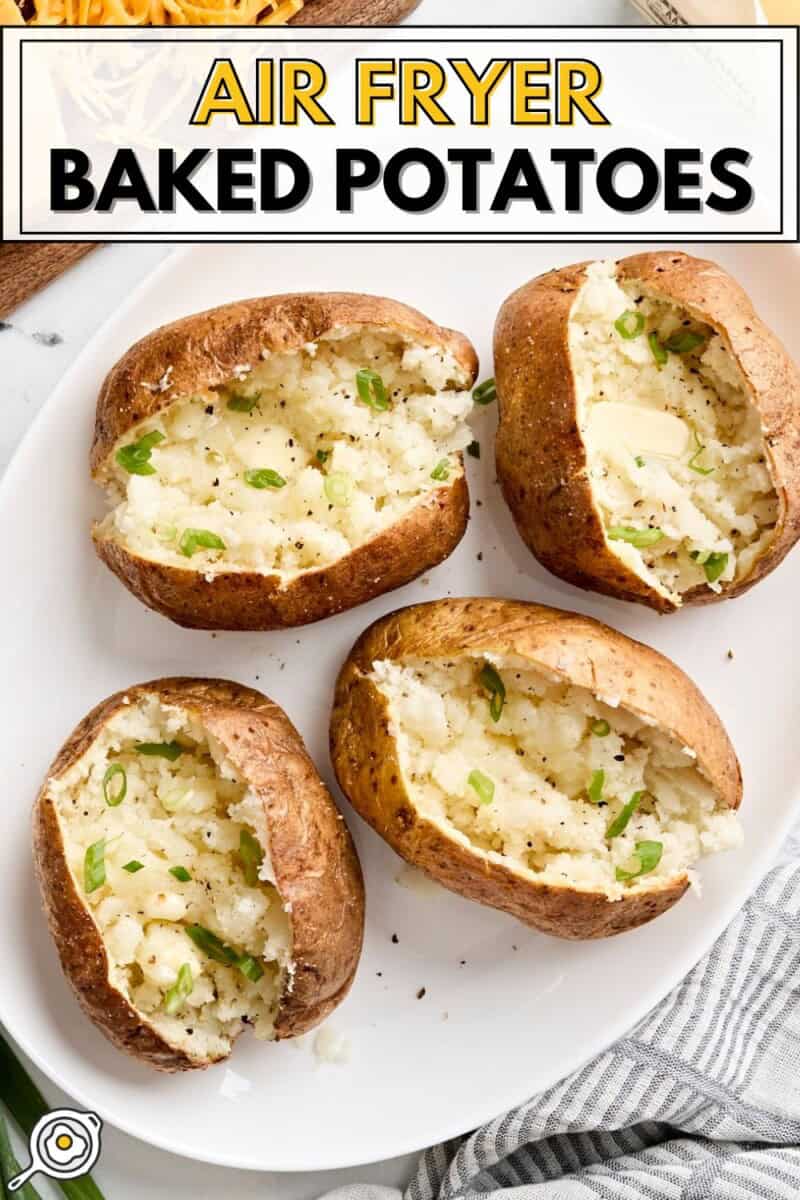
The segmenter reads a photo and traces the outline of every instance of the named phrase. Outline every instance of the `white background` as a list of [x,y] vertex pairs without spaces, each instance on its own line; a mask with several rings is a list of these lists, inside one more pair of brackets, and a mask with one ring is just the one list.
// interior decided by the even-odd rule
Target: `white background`
[[[0,334],[0,368],[5,384],[4,420],[0,425],[0,468],[5,466],[25,429],[57,380],[106,316],[169,250],[167,246],[121,246],[98,250],[65,277],[12,316],[11,327]],[[275,1176],[200,1166],[151,1149],[107,1128],[101,1165],[94,1173],[108,1200],[186,1200],[217,1196],[246,1198],[260,1196],[278,1200],[317,1196],[326,1189],[354,1180],[403,1184],[414,1168],[416,1156],[358,1170],[311,1175]],[[534,20],[544,23],[637,23],[638,18],[622,0],[494,0],[491,13],[496,21],[518,22]],[[416,19],[445,24],[453,14],[454,0],[426,0]],[[485,0],[458,0],[459,22],[478,21],[486,10]],[[70,1100],[38,1076],[47,1098],[55,1105]],[[44,345],[32,336],[56,333],[64,340],[55,346]],[[55,1195],[44,1182],[35,1181],[43,1197]]]

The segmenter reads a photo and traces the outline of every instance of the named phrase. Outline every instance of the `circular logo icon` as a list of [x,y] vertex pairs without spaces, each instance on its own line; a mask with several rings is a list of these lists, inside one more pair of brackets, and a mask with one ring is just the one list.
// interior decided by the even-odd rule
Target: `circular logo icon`
[[57,1109],[48,1113],[38,1121],[32,1132],[29,1144],[31,1162],[24,1172],[8,1182],[9,1191],[16,1191],[38,1172],[55,1179],[72,1179],[88,1173],[95,1164],[100,1154],[102,1122],[96,1114],[68,1109]]

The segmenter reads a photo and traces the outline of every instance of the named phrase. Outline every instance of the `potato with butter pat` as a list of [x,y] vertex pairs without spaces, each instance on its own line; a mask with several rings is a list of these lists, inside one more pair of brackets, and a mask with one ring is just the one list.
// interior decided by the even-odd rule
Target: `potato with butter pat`
[[686,675],[660,654],[591,619],[535,605],[496,599],[459,599],[414,606],[380,619],[357,641],[338,677],[331,728],[332,759],[339,783],[353,806],[402,857],[451,890],[506,912],[545,933],[578,939],[606,936],[634,928],[666,911],[687,891],[700,858],[741,844],[737,812],[743,789],[737,756],[716,713]]
[[34,815],[34,854],[46,915],[67,977],[86,1013],[114,1044],[157,1069],[172,1071],[207,1066],[228,1056],[237,1037],[248,1027],[262,1040],[292,1038],[316,1026],[347,994],[355,972],[363,938],[364,894],[359,863],[347,828],[286,715],[263,695],[241,685],[218,680],[165,679],[131,688],[102,702],[79,725],[60,752],[37,799]]
[[655,252],[612,262],[584,263],[554,271],[525,285],[505,302],[496,323],[495,352],[500,421],[497,443],[497,474],[520,533],[537,558],[553,573],[579,586],[648,605],[662,612],[739,595],[776,567],[800,537],[800,375],[783,346],[758,317],[741,286],[715,264],[677,252]]

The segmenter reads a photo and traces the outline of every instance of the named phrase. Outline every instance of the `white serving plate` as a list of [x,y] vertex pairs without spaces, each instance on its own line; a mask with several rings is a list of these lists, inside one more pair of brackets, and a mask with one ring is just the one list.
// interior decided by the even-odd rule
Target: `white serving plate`
[[[471,335],[490,375],[492,323],[501,300],[525,279],[557,264],[604,253],[603,247],[329,246],[202,246],[170,257],[137,291],[88,346],[31,428],[0,488],[0,533],[6,581],[0,595],[3,660],[4,802],[0,811],[0,905],[6,937],[0,1019],[27,1053],[54,1081],[110,1123],[154,1145],[200,1160],[247,1168],[303,1171],[347,1166],[392,1157],[461,1133],[554,1083],[621,1035],[681,979],[712,943],[765,871],[792,823],[800,765],[798,678],[791,652],[800,586],[800,554],[736,602],[666,617],[579,591],[547,575],[522,546],[498,492],[493,465],[494,410],[476,412],[482,461],[467,460],[474,505],[468,534],[451,560],[418,582],[345,615],[302,630],[257,635],[192,633],[173,626],[135,601],[94,557],[88,526],[100,503],[86,471],[96,392],[105,372],[130,343],[162,321],[243,296],[308,289],[352,289],[390,294]],[[495,594],[540,601],[590,613],[668,653],[695,677],[723,716],[741,757],[746,781],[744,848],[703,866],[703,900],[691,894],[655,924],[609,941],[579,944],[548,938],[433,886],[409,887],[399,859],[344,805],[365,867],[368,901],[365,949],[356,984],[330,1025],[351,1042],[346,1064],[319,1064],[311,1043],[264,1045],[243,1037],[228,1064],[178,1077],[160,1076],[115,1051],[83,1016],[63,977],[42,917],[31,862],[28,812],[53,754],[81,716],[101,697],[134,681],[180,673],[229,676],[261,688],[287,709],[331,786],[326,729],[335,673],[359,631],[381,614],[410,602],[462,594]],[[706,250],[744,280],[765,316],[791,345],[800,327],[800,255],[787,246],[725,246]]]

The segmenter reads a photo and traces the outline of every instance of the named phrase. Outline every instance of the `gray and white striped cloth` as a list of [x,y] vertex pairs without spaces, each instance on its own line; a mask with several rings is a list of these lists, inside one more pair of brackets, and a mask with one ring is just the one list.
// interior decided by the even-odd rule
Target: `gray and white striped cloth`
[[[800,868],[795,861],[772,871],[704,960],[624,1039],[561,1083],[464,1138],[435,1147],[424,1156],[403,1200],[453,1200],[503,1191],[505,1200],[796,1200],[800,1195]],[[331,1193],[325,1200],[401,1200],[401,1194],[390,1188],[354,1184]]]

